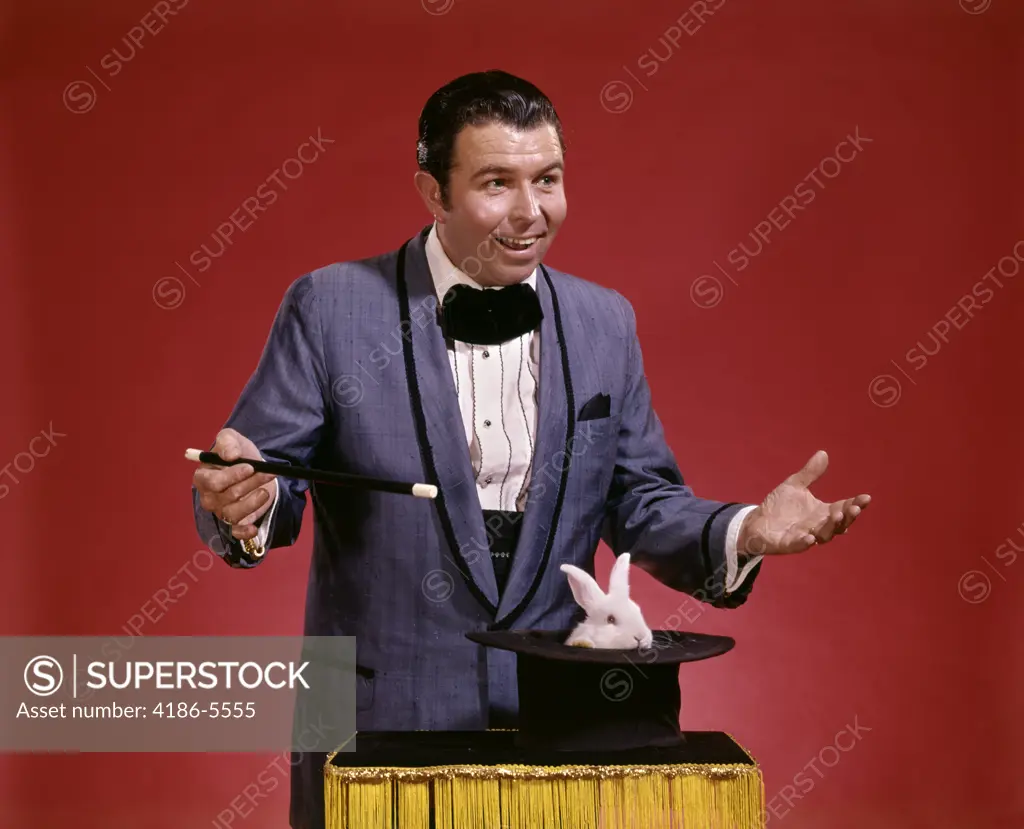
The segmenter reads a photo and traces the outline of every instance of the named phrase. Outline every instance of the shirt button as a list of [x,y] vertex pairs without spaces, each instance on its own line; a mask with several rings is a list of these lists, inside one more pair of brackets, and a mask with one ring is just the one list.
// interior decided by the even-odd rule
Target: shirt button
[[482,353],[483,358],[487,358],[490,356],[489,351],[490,350],[484,350]]
[[489,477],[485,478],[483,482],[484,487],[485,486],[491,484],[493,480],[493,478],[489,476]]
[[485,428],[486,427],[490,427],[491,425],[491,421],[489,420],[484,420],[483,424]]

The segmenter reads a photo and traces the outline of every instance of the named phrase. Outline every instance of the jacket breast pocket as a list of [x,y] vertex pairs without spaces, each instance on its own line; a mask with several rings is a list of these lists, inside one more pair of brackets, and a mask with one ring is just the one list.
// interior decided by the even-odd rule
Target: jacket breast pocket
[[593,489],[594,496],[600,498],[606,493],[613,473],[617,451],[619,420],[618,416],[608,416],[577,423],[571,450],[574,475],[587,492]]
[[617,440],[619,421],[618,417],[609,416],[577,422],[573,450],[574,457],[578,458],[594,452],[601,453],[613,451]]

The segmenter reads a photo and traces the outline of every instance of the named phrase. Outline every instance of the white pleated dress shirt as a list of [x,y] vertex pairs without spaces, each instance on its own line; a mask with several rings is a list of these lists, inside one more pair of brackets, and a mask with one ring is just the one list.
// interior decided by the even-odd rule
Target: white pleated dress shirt
[[[455,382],[481,508],[520,511],[524,510],[537,431],[538,415],[537,395],[540,353],[540,333],[538,329],[501,345],[483,346],[454,341],[454,347],[449,349],[449,361]],[[439,304],[452,285],[461,284],[487,291],[451,262],[439,241],[435,224],[428,235],[425,250]],[[738,573],[737,544],[740,527],[746,514],[755,507],[747,507],[736,514],[728,527],[726,541],[726,592],[734,592],[761,557],[750,558]],[[262,521],[256,541],[262,550],[265,546],[277,500]],[[537,274],[535,270],[525,281],[536,289]]]
[[[448,352],[482,509],[520,511],[524,510],[538,422],[537,400],[540,333],[538,329],[500,345],[477,345],[454,341]],[[428,236],[425,249],[439,304],[450,289],[458,283],[483,290],[472,278],[453,265],[440,244],[435,225]],[[525,281],[536,290],[537,274],[535,270]]]

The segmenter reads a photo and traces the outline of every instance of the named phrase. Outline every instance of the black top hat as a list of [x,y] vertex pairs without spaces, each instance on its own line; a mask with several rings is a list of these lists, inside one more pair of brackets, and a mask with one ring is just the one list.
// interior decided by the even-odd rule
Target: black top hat
[[571,631],[525,631],[470,632],[466,637],[482,645],[516,652],[519,705],[519,729],[515,743],[522,748],[543,748],[562,751],[591,750],[618,750],[678,746],[683,740],[679,724],[681,705],[678,670],[681,663],[706,659],[728,652],[736,643],[731,637],[675,631],[654,631],[650,649],[599,649],[564,645]]

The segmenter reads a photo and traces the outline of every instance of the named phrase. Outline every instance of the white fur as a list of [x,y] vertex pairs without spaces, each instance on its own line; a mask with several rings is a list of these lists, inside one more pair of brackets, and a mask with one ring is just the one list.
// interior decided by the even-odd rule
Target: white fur
[[[644,620],[639,606],[629,598],[629,576],[630,554],[625,552],[616,559],[610,577],[607,595],[586,571],[569,564],[564,564],[559,568],[566,574],[575,600],[586,612],[586,618],[572,632],[566,641],[566,645],[608,649],[622,649],[649,648],[652,643],[652,633]],[[608,622],[610,615],[615,621]]]

